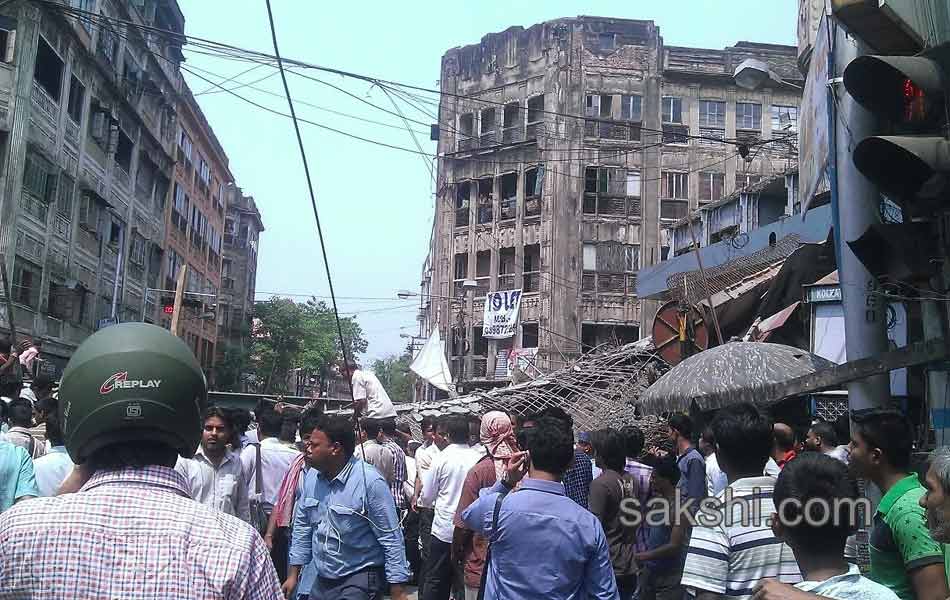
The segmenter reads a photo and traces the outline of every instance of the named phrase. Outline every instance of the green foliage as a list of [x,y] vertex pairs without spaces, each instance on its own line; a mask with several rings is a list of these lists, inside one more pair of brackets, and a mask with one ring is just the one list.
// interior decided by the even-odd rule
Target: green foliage
[[251,371],[251,354],[249,350],[235,345],[225,345],[221,358],[215,363],[215,389],[222,391],[239,392],[244,390],[241,384],[241,375]]
[[[269,300],[255,303],[255,318],[260,319],[260,328],[255,332],[252,354],[258,381],[263,382],[263,392],[268,393],[293,393],[287,389],[287,373],[296,367],[315,374],[326,375],[330,368],[342,358],[337,328],[332,308],[313,299],[301,304],[284,298],[274,297]],[[369,344],[364,338],[359,324],[352,318],[342,318],[341,323],[347,346],[347,357],[365,352]]]
[[374,361],[371,368],[390,397],[395,404],[410,402],[412,398],[412,383],[409,367],[412,361],[411,351],[407,350],[401,356],[391,355],[379,360]]

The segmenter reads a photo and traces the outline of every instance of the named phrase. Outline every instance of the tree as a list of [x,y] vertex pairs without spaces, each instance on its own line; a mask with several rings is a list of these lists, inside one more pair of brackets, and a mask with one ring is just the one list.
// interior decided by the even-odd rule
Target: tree
[[407,349],[401,356],[391,355],[374,361],[371,368],[395,404],[410,402],[412,398],[412,381],[409,368],[412,361],[411,351]]
[[251,354],[249,350],[237,345],[225,344],[223,350],[221,358],[215,363],[215,384],[217,389],[223,391],[238,392],[243,390],[241,379],[242,375],[251,371],[252,366],[251,359]]
[[[337,327],[332,308],[313,299],[301,304],[284,298],[275,297],[255,304],[255,317],[260,320],[260,327],[255,331],[253,343],[253,360],[258,380],[263,382],[264,393],[292,393],[296,390],[289,389],[288,376],[293,369],[300,368],[309,373],[325,377],[332,366],[343,358]],[[368,345],[357,322],[351,318],[340,318],[348,357],[364,352]]]

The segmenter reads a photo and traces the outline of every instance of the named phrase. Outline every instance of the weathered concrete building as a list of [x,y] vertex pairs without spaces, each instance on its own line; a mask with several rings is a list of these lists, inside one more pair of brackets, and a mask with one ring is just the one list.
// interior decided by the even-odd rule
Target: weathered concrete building
[[245,195],[239,187],[233,186],[228,191],[227,210],[224,233],[224,258],[222,263],[221,284],[217,307],[219,344],[218,349],[219,358],[229,346],[246,348],[250,342],[251,321],[256,291],[257,264],[260,234],[265,230],[260,214],[253,197]]
[[[215,303],[221,286],[221,276],[225,214],[228,193],[233,186],[233,177],[228,166],[228,158],[187,85],[182,80],[178,116],[177,147],[172,196],[166,211],[165,268],[164,290],[175,290],[181,266],[187,265],[185,291],[203,295],[186,297],[196,302],[182,314],[178,333],[193,351],[207,374],[211,373],[216,354],[217,332],[215,321],[207,309]],[[165,326],[170,326],[170,319],[167,315],[162,319]]]
[[[12,284],[13,318],[18,334],[44,339],[44,356],[62,366],[78,344],[98,327],[115,320],[155,320],[158,306],[146,300],[145,289],[159,285],[166,199],[168,193],[176,131],[175,109],[179,77],[180,47],[161,36],[144,36],[140,25],[182,33],[185,21],[175,0],[150,0],[136,3],[101,0],[48,5],[24,2],[7,3],[0,11],[0,246]],[[6,306],[0,308],[0,329],[8,329]],[[95,11],[95,17],[70,12],[71,6]]]
[[[442,57],[437,211],[422,292],[430,300],[424,304],[422,323],[441,329],[454,377],[464,390],[507,380],[508,350],[537,348],[536,366],[554,369],[584,351],[610,341],[634,341],[650,326],[656,302],[640,302],[635,295],[637,270],[664,261],[671,245],[664,228],[698,207],[796,165],[795,138],[799,89],[776,82],[753,93],[738,88],[731,79],[736,66],[749,57],[766,61],[780,77],[799,85],[795,47],[743,42],[722,51],[666,46],[654,22],[577,16],[485,36],[479,44],[451,49]],[[480,335],[486,291],[523,289],[520,325],[513,339],[490,341]],[[476,283],[472,292],[462,287],[467,279]]]

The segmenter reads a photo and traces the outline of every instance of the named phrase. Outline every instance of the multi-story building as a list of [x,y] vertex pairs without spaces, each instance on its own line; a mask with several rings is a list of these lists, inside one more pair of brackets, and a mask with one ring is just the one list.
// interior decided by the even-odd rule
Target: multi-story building
[[[723,51],[666,46],[654,22],[577,16],[485,36],[479,44],[449,50],[442,58],[439,136],[439,195],[424,287],[423,322],[441,329],[454,377],[465,389],[506,380],[508,350],[538,348],[534,364],[544,369],[555,368],[588,349],[610,341],[636,341],[649,327],[657,303],[636,298],[636,272],[665,259],[671,245],[663,229],[697,208],[796,165],[794,140],[800,92],[795,47],[741,42]],[[513,338],[489,341],[481,336],[484,297],[489,290],[523,289],[519,329]],[[755,92],[738,89],[732,78],[735,68],[748,57],[762,60],[791,85],[774,82]]]
[[[78,344],[97,328],[115,321],[155,320],[157,305],[146,300],[145,289],[159,285],[165,209],[169,189],[176,131],[175,112],[182,49],[167,36],[143,34],[143,26],[183,33],[184,18],[175,0],[148,0],[141,2],[74,0],[61,4],[5,3],[0,12],[0,246],[10,278],[13,318],[18,334],[43,339],[45,357],[62,365]],[[9,329],[5,306],[0,312],[0,329]]]
[[224,259],[222,264],[221,287],[217,308],[219,331],[219,355],[224,352],[227,345],[245,348],[250,343],[251,321],[255,297],[259,238],[264,229],[260,213],[253,198],[245,195],[239,187],[233,186],[229,190],[226,219],[224,229]]
[[[227,197],[233,186],[233,178],[229,170],[227,156],[187,85],[182,81],[178,112],[177,161],[175,165],[172,195],[166,211],[166,246],[163,290],[175,290],[181,268],[187,265],[185,291],[200,295],[185,295],[196,303],[184,311],[180,317],[178,333],[192,349],[209,376],[214,365],[217,341],[217,330],[213,311],[208,310],[217,300],[222,278],[223,238]],[[166,315],[161,322],[170,326],[170,317]]]

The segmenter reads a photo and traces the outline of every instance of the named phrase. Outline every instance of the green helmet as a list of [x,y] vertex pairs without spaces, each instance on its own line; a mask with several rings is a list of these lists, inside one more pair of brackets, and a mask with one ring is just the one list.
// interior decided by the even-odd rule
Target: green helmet
[[201,419],[207,403],[207,383],[199,364],[184,342],[161,327],[144,323],[124,323],[105,328],[85,340],[72,356],[63,374],[59,390],[61,427],[67,452],[75,463],[82,463],[100,448],[120,442],[135,441],[151,441],[165,443],[187,458],[193,456],[201,438]]

